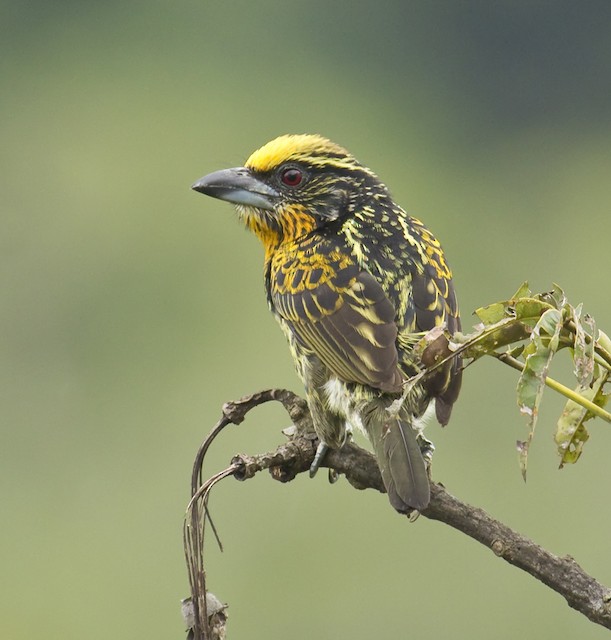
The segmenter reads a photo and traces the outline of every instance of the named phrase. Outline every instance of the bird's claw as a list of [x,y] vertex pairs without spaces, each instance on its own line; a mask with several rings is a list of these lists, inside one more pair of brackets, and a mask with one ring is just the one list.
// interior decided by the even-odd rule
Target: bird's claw
[[316,452],[314,459],[310,467],[309,474],[312,479],[316,474],[321,465],[325,455],[329,448],[327,444],[321,441],[318,446]]

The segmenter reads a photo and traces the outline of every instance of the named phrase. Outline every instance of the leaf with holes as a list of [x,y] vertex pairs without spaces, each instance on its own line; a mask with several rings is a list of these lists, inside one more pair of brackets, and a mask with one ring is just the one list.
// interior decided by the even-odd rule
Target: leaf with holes
[[[584,423],[593,417],[592,413],[572,400],[568,400],[558,421],[554,438],[557,445],[558,454],[561,456],[560,469],[566,464],[575,464],[582,453],[583,447],[589,436]],[[610,376],[609,370],[603,369],[601,373],[596,372],[597,376],[594,380],[591,387],[579,385],[576,389],[576,393],[603,408],[609,399],[609,395],[604,394],[604,387]]]
[[[569,318],[575,326],[574,337],[573,354],[574,374],[578,382],[581,387],[589,387],[594,377],[594,350],[596,331],[594,320],[586,314],[582,316],[582,306],[581,304],[574,308],[567,304]],[[586,326],[588,330],[586,333]]]
[[541,400],[546,379],[551,361],[558,347],[560,334],[563,324],[563,317],[561,312],[554,308],[548,308],[541,316],[534,328],[531,335],[531,341],[526,350],[530,353],[526,356],[525,367],[519,379],[517,389],[518,404],[520,411],[528,417],[528,426],[529,432],[526,440],[518,443],[520,469],[525,480],[526,475],[528,451],[534,435]]

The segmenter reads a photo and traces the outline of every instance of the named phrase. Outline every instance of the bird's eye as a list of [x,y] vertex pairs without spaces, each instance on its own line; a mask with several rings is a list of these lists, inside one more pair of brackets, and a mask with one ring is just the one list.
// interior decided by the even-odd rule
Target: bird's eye
[[283,184],[290,187],[295,187],[299,186],[302,182],[304,178],[303,172],[297,168],[291,167],[283,170],[280,175],[280,178]]

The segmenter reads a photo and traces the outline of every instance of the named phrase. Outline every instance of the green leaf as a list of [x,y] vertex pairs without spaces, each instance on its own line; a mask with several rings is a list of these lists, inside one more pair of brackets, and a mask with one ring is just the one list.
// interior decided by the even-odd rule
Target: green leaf
[[563,318],[561,313],[559,310],[551,308],[546,310],[541,316],[533,331],[533,335],[535,343],[539,343],[539,339],[544,344],[549,341],[554,341],[553,349],[557,349],[560,331],[563,325]]
[[603,352],[606,357],[607,362],[611,362],[611,340],[608,335],[599,329],[597,333],[596,342],[596,346],[599,350]]
[[551,361],[558,347],[560,332],[563,326],[563,318],[561,312],[554,308],[547,308],[536,323],[531,335],[531,342],[524,351],[528,353],[525,362],[525,366],[517,384],[517,398],[520,411],[528,417],[528,435],[525,441],[518,443],[520,469],[525,480],[526,477],[527,461],[529,448],[533,438],[538,416],[539,407]]
[[556,309],[562,309],[567,303],[567,299],[564,290],[557,284],[553,282],[554,289],[551,293],[551,295],[554,300],[556,304]]
[[[561,287],[556,284],[551,292],[534,294],[524,282],[510,299],[479,308],[476,313],[481,323],[469,335],[457,334],[448,339],[454,354],[460,353],[463,358],[474,361],[483,355],[491,355],[521,372],[517,388],[519,410],[528,417],[528,434],[526,439],[517,443],[521,472],[526,477],[529,448],[535,432],[543,390],[547,386],[569,399],[558,423],[555,439],[561,458],[561,465],[577,461],[589,436],[583,423],[595,416],[611,423],[611,414],[603,408],[611,394],[605,395],[602,388],[611,376],[611,341],[607,335],[597,329],[593,320],[583,312],[582,304],[575,308],[569,304]],[[569,347],[573,360],[573,370],[579,384],[576,392],[548,376],[551,361],[557,352],[564,347]],[[597,371],[605,371],[605,381],[593,386],[593,380],[602,377]],[[430,368],[434,369],[449,359],[441,354],[442,359]],[[518,358],[525,360],[523,365]]]
[[530,289],[527,280],[520,285],[520,286],[511,299],[514,300],[526,297],[532,297],[532,293]]
[[[582,306],[581,304],[574,308],[568,305],[570,317],[575,327],[573,353],[574,374],[580,386],[585,388],[591,384],[594,374],[594,340],[590,337],[596,335],[596,330],[594,322],[592,318],[586,314],[582,319]],[[586,332],[584,324],[589,328],[589,336]]]
[[524,343],[520,345],[517,345],[517,346],[507,350],[507,355],[512,357],[514,358],[518,358],[523,354],[525,347]]
[[534,354],[536,351],[536,345],[534,342],[530,341],[524,347],[523,352],[522,354],[525,359],[530,355]]
[[484,325],[491,325],[501,321],[506,317],[506,303],[502,302],[498,302],[487,306],[476,309],[474,312]]
[[489,326],[497,323],[509,317],[516,317],[521,320],[532,319],[538,319],[543,312],[549,308],[554,308],[549,303],[538,297],[534,297],[528,286],[527,281],[520,286],[516,292],[510,299],[498,302],[476,309],[474,313],[484,325]]
[[530,443],[526,441],[522,441],[518,440],[516,443],[516,446],[518,453],[520,469],[522,474],[523,479],[526,480],[527,463],[528,451]]
[[[575,464],[582,453],[583,447],[589,436],[584,423],[592,418],[593,414],[585,408],[572,400],[568,400],[558,421],[554,438],[561,459],[560,468],[567,464]],[[603,389],[610,375],[609,370],[603,369],[601,373],[595,379],[591,387],[579,385],[574,391],[580,395],[600,407],[604,407],[610,397],[604,394]]]
[[530,336],[531,329],[525,326],[514,318],[506,318],[490,326],[485,326],[481,325],[475,332],[465,335],[454,334],[452,342],[461,344],[461,351],[464,358],[470,358],[477,359],[483,355],[493,354],[498,348],[528,339]]
[[522,321],[533,321],[533,323],[537,321],[545,311],[554,309],[554,307],[547,302],[534,298],[524,298],[514,301],[513,307],[514,313],[516,318]]

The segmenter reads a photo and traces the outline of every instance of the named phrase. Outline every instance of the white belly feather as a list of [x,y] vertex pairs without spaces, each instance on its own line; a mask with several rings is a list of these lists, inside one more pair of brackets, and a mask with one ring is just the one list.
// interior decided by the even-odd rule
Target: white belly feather
[[[331,377],[323,386],[328,409],[334,413],[344,417],[346,424],[346,430],[351,433],[355,430],[358,430],[366,436],[368,436],[358,411],[353,401],[352,395],[343,381],[336,377]],[[413,428],[417,433],[421,433],[435,413],[435,399],[433,398],[429,403],[425,412],[420,416],[414,416],[411,423]]]

